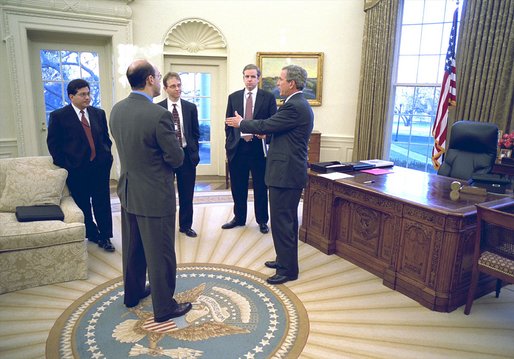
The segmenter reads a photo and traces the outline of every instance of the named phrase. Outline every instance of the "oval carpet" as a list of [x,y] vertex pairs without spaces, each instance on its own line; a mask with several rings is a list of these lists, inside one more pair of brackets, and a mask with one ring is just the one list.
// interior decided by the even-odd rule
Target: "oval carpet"
[[47,340],[46,351],[47,358],[126,358],[130,357],[147,358],[224,358],[295,358],[301,353],[309,334],[309,320],[304,306],[285,285],[274,286],[267,284],[264,275],[250,270],[232,266],[212,264],[181,264],[177,269],[177,285],[175,298],[180,302],[189,301],[193,303],[193,309],[185,316],[162,323],[154,323],[151,301],[151,296],[142,300],[138,306],[127,310],[123,303],[123,282],[121,276],[95,288],[74,302],[59,318],[54,325]]

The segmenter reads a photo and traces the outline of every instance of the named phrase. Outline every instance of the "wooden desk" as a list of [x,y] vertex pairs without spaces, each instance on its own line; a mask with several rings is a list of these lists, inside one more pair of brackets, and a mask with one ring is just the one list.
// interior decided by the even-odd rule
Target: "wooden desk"
[[[334,253],[382,278],[385,285],[410,297],[431,310],[449,312],[464,304],[470,282],[476,221],[475,203],[489,202],[497,208],[514,207],[514,198],[495,194],[480,196],[462,195],[458,201],[452,201],[449,197],[451,178],[398,167],[393,167],[394,173],[376,176],[364,173],[353,173],[355,177],[335,181],[326,179],[311,171],[304,195],[303,218],[300,234],[300,239],[327,254]],[[494,290],[495,280],[484,276],[479,283],[478,297]]]

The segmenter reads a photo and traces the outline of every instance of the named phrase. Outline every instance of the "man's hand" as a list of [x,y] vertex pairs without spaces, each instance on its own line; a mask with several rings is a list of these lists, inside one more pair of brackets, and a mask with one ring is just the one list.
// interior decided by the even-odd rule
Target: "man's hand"
[[242,117],[239,115],[237,111],[235,111],[235,116],[233,117],[226,118],[226,120],[225,122],[227,126],[238,128],[240,127],[240,122],[242,121]]
[[257,135],[259,134],[255,135],[258,139],[262,139],[261,140],[266,138],[266,135],[265,134],[261,135]]

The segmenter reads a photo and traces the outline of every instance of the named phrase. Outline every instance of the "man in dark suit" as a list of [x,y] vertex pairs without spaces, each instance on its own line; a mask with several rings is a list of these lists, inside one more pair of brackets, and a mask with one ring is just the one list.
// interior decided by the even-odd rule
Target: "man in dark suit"
[[269,189],[272,232],[276,255],[275,261],[269,261],[264,264],[268,267],[276,269],[276,274],[266,280],[271,284],[278,284],[297,279],[299,270],[298,265],[298,207],[302,191],[307,181],[307,154],[309,138],[313,128],[313,112],[302,92],[307,80],[307,72],[302,68],[296,65],[289,65],[282,69],[280,77],[277,82],[281,96],[285,98],[285,102],[274,116],[263,121],[251,121],[243,120],[237,112],[235,117],[227,118],[226,124],[230,126],[239,127],[242,132],[261,134],[272,134],[267,160],[266,174],[265,179]]
[[111,152],[112,141],[109,137],[105,112],[101,109],[90,106],[91,97],[89,83],[82,79],[74,79],[67,85],[67,91],[71,104],[50,113],[47,141],[48,148],[55,165],[65,168],[68,172],[67,184],[73,198],[84,214],[86,233],[88,239],[107,251],[112,253],[115,249],[110,240],[112,236],[112,220],[109,181],[113,158]]
[[[228,162],[232,195],[234,203],[234,218],[222,226],[223,230],[245,225],[247,214],[247,202],[250,172],[251,171],[254,194],[254,205],[255,217],[261,233],[268,233],[269,229],[267,223],[269,218],[268,211],[268,195],[264,177],[266,166],[266,159],[264,151],[265,142],[270,140],[263,134],[254,135],[242,133],[239,128],[225,126],[226,138],[226,151]],[[250,63],[243,70],[243,77],[245,89],[234,92],[229,96],[226,113],[226,117],[234,116],[235,112],[241,113],[245,119],[260,122],[276,113],[276,100],[272,93],[256,88],[261,74],[259,67]]]
[[[127,77],[132,89],[132,93],[113,107],[110,118],[111,131],[116,143],[120,157],[121,171],[117,190],[121,205],[122,227],[122,254],[124,286],[124,303],[129,308],[137,305],[141,299],[151,294],[155,322],[163,322],[183,315],[191,309],[191,303],[177,303],[173,297],[176,284],[175,224],[176,204],[174,184],[174,169],[182,165],[184,154],[179,144],[170,112],[152,102],[154,97],[160,95],[161,87],[161,73],[146,60],[136,60],[127,68]],[[150,286],[145,288],[147,269]]]
[[193,215],[193,199],[196,175],[196,167],[200,161],[199,154],[199,142],[200,134],[197,109],[196,105],[190,102],[180,99],[181,93],[181,82],[180,75],[175,72],[168,72],[163,78],[164,88],[169,97],[157,104],[172,112],[172,118],[176,121],[175,128],[184,152],[184,160],[182,166],[175,169],[179,201],[179,231],[190,237],[197,237],[197,233],[192,229]]

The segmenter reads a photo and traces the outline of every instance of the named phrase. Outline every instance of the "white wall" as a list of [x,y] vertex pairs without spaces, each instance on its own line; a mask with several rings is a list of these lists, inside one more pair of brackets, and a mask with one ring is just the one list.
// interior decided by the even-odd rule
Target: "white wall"
[[[137,48],[156,64],[162,64],[163,41],[171,26],[186,18],[201,18],[216,26],[227,40],[227,94],[242,87],[241,70],[248,63],[256,63],[256,52],[324,52],[322,106],[313,107],[315,118],[315,130],[322,132],[322,160],[350,160],[353,139],[358,93],[364,13],[362,0],[247,0],[133,0],[84,0],[74,6],[99,5],[115,1],[131,8],[132,35],[133,45]],[[13,117],[13,110],[23,99],[13,98],[9,83],[11,77],[6,70],[7,48],[5,41],[7,34],[3,30],[0,51],[0,158],[2,154],[2,147],[15,147],[20,135]],[[114,62],[118,79],[122,79],[126,66],[122,63],[124,59],[116,58]],[[115,94],[115,102],[125,97],[128,90],[122,86]],[[66,2],[58,0],[52,6],[66,6]],[[0,0],[0,4],[14,4],[13,0]],[[25,0],[18,3],[25,6],[34,2]],[[15,151],[11,151],[10,155],[16,155]]]
[[216,26],[227,40],[228,65],[227,89],[229,93],[243,87],[241,75],[242,68],[249,63],[256,63],[256,52],[324,52],[322,106],[313,108],[315,115],[315,129],[321,131],[323,136],[334,136],[353,137],[358,93],[363,26],[364,22],[363,0],[326,0],[308,1],[276,0],[230,1],[204,0],[137,0],[130,4],[133,11],[134,44],[141,47],[157,44],[162,47],[163,38],[171,26],[181,20],[188,18],[201,18]]

